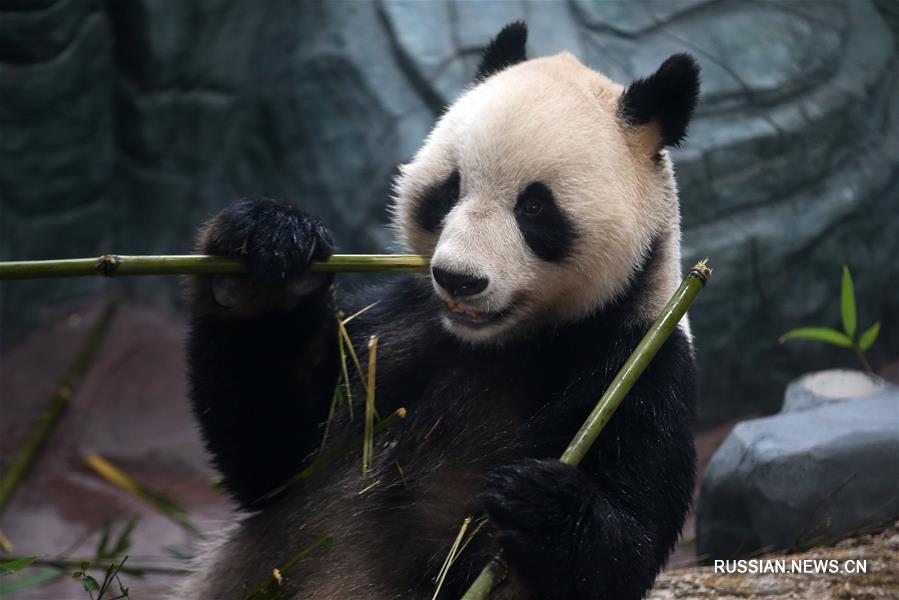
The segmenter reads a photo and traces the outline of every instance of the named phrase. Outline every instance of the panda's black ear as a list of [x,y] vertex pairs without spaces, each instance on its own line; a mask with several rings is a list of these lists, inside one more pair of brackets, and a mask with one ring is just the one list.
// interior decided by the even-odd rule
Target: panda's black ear
[[657,125],[659,133],[658,149],[667,146],[676,146],[685,138],[688,125],[698,100],[700,85],[700,69],[694,58],[687,54],[675,54],[666,60],[655,73],[644,79],[638,79],[626,88],[619,101],[619,113],[628,124],[638,126],[652,123]]
[[526,60],[527,25],[522,21],[516,21],[505,26],[485,49],[474,81],[481,81],[506,68]]

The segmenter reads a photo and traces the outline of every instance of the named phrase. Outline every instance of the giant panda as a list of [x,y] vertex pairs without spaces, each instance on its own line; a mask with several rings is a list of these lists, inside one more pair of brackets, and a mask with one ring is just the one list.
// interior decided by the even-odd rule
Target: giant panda
[[[191,314],[188,342],[190,397],[206,443],[227,489],[244,511],[208,549],[175,598],[245,599],[277,573],[280,598],[432,598],[437,574],[467,515],[489,517],[449,570],[438,597],[457,599],[499,549],[506,576],[492,598],[631,600],[644,597],[674,546],[691,503],[695,458],[690,426],[695,366],[688,326],[675,330],[579,467],[564,464],[557,459],[680,281],[680,216],[673,168],[666,149],[682,142],[698,96],[699,69],[690,55],[673,55],[653,74],[621,87],[566,53],[526,60],[526,26],[513,22],[488,45],[473,83],[443,114],[413,160],[399,170],[392,207],[393,223],[406,250],[432,256],[429,274],[391,275],[384,283],[354,292],[335,291],[333,275],[306,271],[310,261],[329,258],[335,245],[325,224],[290,204],[269,199],[242,200],[215,216],[199,233],[198,252],[244,258],[249,276],[195,276],[187,283]],[[266,495],[316,458],[362,432],[362,386],[353,378],[354,417],[340,410],[322,450],[322,432],[340,370],[335,311],[348,315],[370,306],[346,326],[364,366],[370,337],[377,335],[376,407],[382,418],[403,406],[406,418],[377,435],[370,475],[362,477],[358,449],[274,497]],[[320,536],[328,536],[331,544],[314,546]]]

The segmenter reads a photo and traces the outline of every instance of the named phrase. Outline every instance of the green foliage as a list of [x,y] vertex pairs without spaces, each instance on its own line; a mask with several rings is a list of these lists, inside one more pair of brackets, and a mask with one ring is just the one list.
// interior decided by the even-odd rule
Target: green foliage
[[[127,559],[124,555],[130,548],[132,544],[131,535],[138,522],[138,517],[132,517],[114,538],[111,522],[107,521],[103,526],[93,562],[87,561],[81,562],[79,570],[72,573],[73,578],[80,581],[92,600],[101,600],[109,593],[113,582],[119,587],[119,594],[111,599],[128,598],[128,588],[124,586],[119,577],[119,573]],[[98,582],[95,578],[88,574],[88,570],[100,568],[97,563],[109,563],[106,567],[103,582]],[[120,562],[108,562],[116,561],[121,557]],[[97,592],[96,599],[93,592]]]
[[64,577],[64,573],[56,568],[44,567],[46,568],[36,568],[32,566],[28,569],[11,577],[3,577],[12,574],[8,572],[0,574],[0,598],[4,598],[16,593],[40,587],[56,581]]
[[[41,569],[30,569],[25,573],[18,574],[31,565],[37,560],[37,556],[27,556],[0,563],[0,597],[42,586],[59,579],[62,574],[56,569],[45,568]],[[7,577],[15,574],[15,577]]]
[[780,342],[799,339],[819,341],[831,344],[840,347],[850,349],[856,354],[866,372],[874,374],[864,354],[875,342],[879,334],[880,322],[876,322],[857,337],[857,312],[855,294],[853,282],[848,266],[843,265],[840,298],[840,308],[843,331],[824,327],[805,327],[794,329],[781,336]]
[[821,327],[805,327],[795,329],[785,334],[780,338],[781,342],[796,339],[803,339],[820,341],[829,343],[844,348],[851,348],[853,344],[852,339],[842,332],[833,329]]
[[14,560],[0,563],[0,577],[15,573],[32,564],[37,558],[37,556],[29,556]]
[[862,351],[865,351],[869,349],[877,339],[880,329],[880,322],[876,322],[861,335],[859,342],[859,346]]
[[841,297],[841,314],[844,331],[850,338],[854,336],[856,332],[857,323],[856,304],[855,300],[854,287],[848,266],[843,265],[842,270]]
[[123,555],[132,545],[131,534],[138,523],[139,517],[134,517],[129,520],[116,539],[114,543],[110,544],[112,531],[111,524],[108,520],[104,525],[101,532],[101,537],[96,551],[95,560],[99,562],[111,560],[115,559]]
[[[129,597],[129,588],[125,587],[119,577],[119,573],[128,557],[124,556],[120,562],[110,564],[106,567],[103,582],[99,582],[86,572],[92,567],[90,562],[81,562],[80,569],[71,574],[74,579],[81,581],[84,589],[92,600],[103,600],[110,591],[114,582],[119,590],[118,595],[109,598],[109,600],[118,600]],[[131,520],[126,528],[124,536],[130,535],[130,528],[135,520]],[[130,546],[130,538],[126,541]],[[98,596],[93,596],[96,591]],[[105,541],[101,539],[101,545]]]

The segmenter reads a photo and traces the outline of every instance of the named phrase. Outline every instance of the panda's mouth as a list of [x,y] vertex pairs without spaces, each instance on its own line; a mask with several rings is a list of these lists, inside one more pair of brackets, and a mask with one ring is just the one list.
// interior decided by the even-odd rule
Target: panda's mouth
[[450,300],[446,302],[447,310],[447,315],[450,320],[470,326],[478,327],[487,325],[495,322],[505,317],[512,312],[513,307],[510,306],[498,311],[493,311],[485,310]]

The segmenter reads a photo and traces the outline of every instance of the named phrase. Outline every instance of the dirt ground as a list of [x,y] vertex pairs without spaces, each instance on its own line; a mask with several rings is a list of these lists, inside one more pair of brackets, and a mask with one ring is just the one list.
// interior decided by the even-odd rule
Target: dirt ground
[[[119,528],[135,515],[141,518],[132,536],[129,564],[184,568],[187,564],[173,557],[165,547],[195,548],[198,538],[131,495],[102,480],[83,461],[89,453],[98,453],[141,483],[179,503],[202,530],[213,531],[233,517],[230,502],[210,485],[211,472],[186,402],[182,321],[158,311],[130,303],[120,307],[104,344],[36,463],[18,487],[12,500],[0,516],[0,531],[12,542],[15,555],[37,554],[44,558],[91,559],[105,521]],[[50,398],[89,329],[101,311],[99,306],[76,311],[36,332],[0,356],[0,466],[6,467]],[[694,569],[663,577],[653,598],[746,598],[746,594],[729,596],[705,595],[709,579],[704,569]],[[87,597],[76,580],[67,579],[14,597],[25,599],[83,600]],[[133,598],[156,598],[173,583],[173,574],[125,578]],[[733,423],[697,433],[700,471],[731,429]],[[669,570],[696,564],[692,517],[685,527],[683,540],[669,563]],[[733,578],[718,578],[736,589],[743,585]],[[879,598],[888,596],[830,596],[820,598]],[[782,596],[809,599],[817,596]]]

